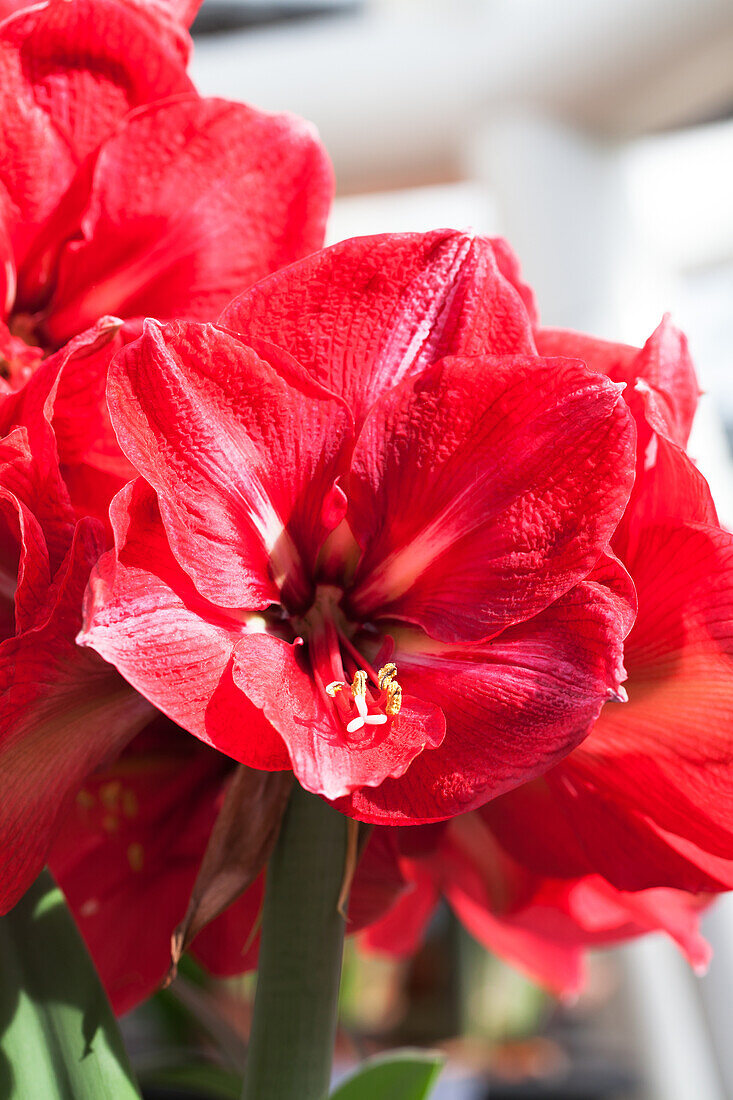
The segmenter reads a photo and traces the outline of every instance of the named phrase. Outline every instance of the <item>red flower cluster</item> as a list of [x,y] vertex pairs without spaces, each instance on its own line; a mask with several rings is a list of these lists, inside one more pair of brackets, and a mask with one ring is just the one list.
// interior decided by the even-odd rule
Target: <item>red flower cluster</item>
[[[236,763],[266,772],[292,772],[300,783],[371,829],[352,889],[350,916],[374,947],[410,950],[441,893],[477,936],[557,989],[576,988],[582,947],[665,927],[698,965],[706,959],[695,916],[711,894],[732,887],[733,559],[703,479],[684,453],[698,392],[684,339],[665,321],[641,351],[541,328],[507,245],[449,231],[353,240],[319,252],[332,185],[327,159],[310,129],[299,121],[197,96],[185,73],[191,4],[129,0],[51,0],[0,21],[0,294],[2,610],[0,731],[2,907],[13,906],[50,854],[118,1010],[130,1007],[158,983]],[[220,974],[253,964],[262,882],[255,883],[195,941],[201,958]]]
[[[25,8],[0,23],[0,297],[5,325],[0,326],[0,450],[0,541],[2,594],[0,758],[4,794],[0,802],[0,902],[4,910],[16,902],[43,866],[58,826],[86,777],[121,750],[156,712],[107,665],[75,644],[89,569],[108,543],[106,514],[111,497],[134,473],[112,434],[104,396],[108,362],[145,313],[213,318],[234,291],[320,245],[332,191],[329,162],[310,127],[290,117],[269,116],[242,106],[199,98],[185,73],[187,35],[174,3],[134,3],[127,0],[51,0],[48,4]],[[118,318],[99,318],[113,309]]]

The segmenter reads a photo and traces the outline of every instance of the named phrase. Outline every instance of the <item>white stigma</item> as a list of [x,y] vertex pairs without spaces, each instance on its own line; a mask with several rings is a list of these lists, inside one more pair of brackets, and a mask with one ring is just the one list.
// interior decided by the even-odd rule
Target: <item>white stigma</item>
[[351,720],[346,726],[347,732],[352,733],[358,731],[366,725],[381,725],[387,722],[387,714],[369,714],[365,697],[361,695],[355,695],[354,700],[358,712],[358,716]]

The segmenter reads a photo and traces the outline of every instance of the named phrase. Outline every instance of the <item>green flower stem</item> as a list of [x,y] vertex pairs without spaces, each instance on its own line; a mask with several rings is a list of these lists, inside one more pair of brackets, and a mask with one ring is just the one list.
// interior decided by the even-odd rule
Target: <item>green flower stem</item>
[[328,1095],[336,1027],[345,922],[336,908],[344,874],[347,838],[346,819],[333,808],[296,784],[287,808],[278,841],[268,866],[254,1016],[242,1100],[323,1100]]

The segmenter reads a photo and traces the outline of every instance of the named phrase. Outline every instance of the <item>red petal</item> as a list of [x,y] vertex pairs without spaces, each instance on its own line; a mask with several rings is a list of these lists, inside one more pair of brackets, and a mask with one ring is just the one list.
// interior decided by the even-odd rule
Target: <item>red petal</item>
[[202,598],[174,558],[167,543],[152,490],[140,480],[127,486],[112,503],[111,512],[117,550],[104,555],[91,576],[85,611],[85,627],[78,639],[117,667],[124,677],[159,709],[207,743],[213,743],[224,752],[239,759],[245,745],[249,750],[247,763],[267,770],[288,767],[289,759],[278,737],[233,685],[229,666],[235,644],[248,627],[242,619],[229,618]]
[[[2,555],[3,597],[13,602],[13,611],[6,616],[7,628],[3,633],[10,636],[41,624],[45,619],[54,599],[51,584],[48,551],[43,533],[36,519],[30,511],[12,492],[0,486],[0,513],[3,517],[2,532]],[[0,456],[8,443],[6,439],[0,446]]]
[[454,911],[468,931],[487,949],[520,969],[532,979],[557,994],[573,997],[582,989],[585,977],[581,936],[572,936],[572,930],[560,906],[543,905],[529,906],[515,914],[500,917],[492,913],[490,899],[477,875],[464,874],[460,876],[453,875],[446,884],[446,895]]
[[492,238],[491,243],[497,264],[502,274],[515,288],[521,297],[533,326],[537,326],[539,319],[534,291],[523,281],[519,261],[509,243],[504,238]]
[[[42,534],[47,563],[52,575],[59,569],[68,551],[74,528],[73,515],[54,455],[45,449],[53,445],[53,436],[44,420],[42,425],[35,423],[26,424],[22,423],[0,441],[0,482],[5,495],[11,494],[23,510],[33,517],[34,541]],[[24,524],[26,536],[31,534],[28,524]]]
[[379,920],[404,893],[408,885],[400,869],[399,852],[393,830],[373,829],[370,834],[365,850],[358,863],[349,897],[348,910],[348,932],[353,933],[358,932]]
[[116,125],[125,114],[137,105],[192,89],[177,48],[162,42],[158,23],[129,4],[111,0],[50,0],[48,4],[31,6],[5,22],[0,29],[0,113],[4,119],[0,147],[0,195],[4,192],[22,252],[34,227],[50,212],[70,181],[76,166]]
[[[218,801],[231,765],[227,758],[206,748],[160,717],[137,737],[116,762],[87,779],[53,849],[50,862],[72,908],[117,1013],[123,1013],[148,996],[163,979],[170,963],[170,935],[183,915],[217,811]],[[229,953],[241,964],[241,942]],[[239,933],[246,938],[247,929],[243,924]]]
[[212,320],[234,293],[321,245],[332,192],[331,167],[312,127],[290,115],[270,115],[227,101],[183,97],[136,112],[102,145],[96,157],[88,196],[89,180],[81,175],[76,185],[86,208],[81,220],[82,240],[69,243],[61,259],[57,286],[44,329],[57,344],[92,323],[102,314]]
[[444,718],[438,708],[423,703],[418,699],[407,698],[398,717],[382,726],[365,727],[358,735],[347,733],[330,704],[317,689],[311,672],[300,658],[299,647],[265,634],[252,634],[241,639],[235,650],[234,681],[280,734],[288,749],[294,773],[304,787],[332,801],[362,786],[379,784],[388,776],[400,776],[426,745],[438,745],[445,734]]
[[430,920],[441,896],[430,871],[416,863],[410,866],[409,887],[385,916],[370,926],[359,941],[367,950],[398,956],[408,956],[414,954],[421,944]]
[[516,290],[502,276],[490,241],[446,230],[426,234],[387,235],[358,238],[337,244],[274,276],[234,300],[221,316],[221,323],[249,338],[265,339],[288,350],[322,384],[345,399],[359,425],[375,399],[403,379],[415,376],[436,360],[450,354],[502,354],[534,351],[529,317]]
[[322,505],[345,466],[345,447],[351,436],[348,413],[338,400],[319,387],[274,347],[268,363],[230,334],[210,326],[172,324],[161,328],[149,321],[142,339],[119,354],[110,374],[109,401],[118,436],[127,455],[159,494],[160,509],[173,552],[205,598],[229,608],[260,608],[280,599],[281,588],[298,600],[307,597],[313,565],[328,528],[323,520],[339,519]]
[[[692,891],[728,889],[733,883],[733,787],[729,779],[733,749],[733,536],[714,528],[661,526],[648,528],[633,569],[639,600],[639,616],[626,645],[629,704],[608,703],[587,741],[545,778],[591,869],[599,872],[620,889],[671,886]],[[538,870],[546,867],[547,828],[545,812],[526,805],[520,852],[508,822],[501,839],[521,858],[531,859]]]
[[642,391],[652,390],[657,421],[653,426],[662,429],[669,437],[682,446],[686,444],[698,402],[699,387],[685,337],[666,316],[641,350],[624,345],[598,340],[593,337],[571,332],[538,329],[536,339],[540,354],[569,356],[581,359],[591,368],[628,385],[626,398],[631,405],[640,383]]
[[58,373],[58,383],[51,403],[51,417],[61,465],[73,466],[87,459],[101,460],[104,454],[108,468],[127,480],[134,476],[134,470],[121,454],[111,427],[105,401],[107,370],[112,357],[121,345],[120,330],[123,324],[118,318],[103,317],[91,328],[77,336],[46,361],[46,370]]
[[633,481],[633,424],[617,388],[575,362],[514,358],[445,360],[383,396],[370,414],[355,448],[349,489],[351,526],[364,551],[350,599],[355,613],[362,617],[393,616],[421,625],[432,636],[447,641],[477,641],[536,614],[588,573],[620,519]]
[[5,792],[0,807],[0,850],[3,854],[0,878],[0,909],[11,908],[41,870],[53,837],[81,783],[94,768],[121,749],[148,719],[152,709],[110,669],[92,655],[79,650],[73,639],[79,624],[82,595],[91,563],[100,552],[94,528],[79,524],[52,614],[44,626],[6,640],[0,647],[0,758]]
[[710,958],[710,948],[699,932],[698,923],[704,901],[675,890],[650,890],[632,894],[617,891],[598,876],[589,876],[572,883],[547,881],[541,885],[530,902],[513,913],[500,916],[492,913],[487,897],[466,876],[461,880],[453,877],[446,890],[449,901],[464,925],[485,947],[518,966],[532,978],[557,993],[571,996],[581,990],[584,978],[583,955],[585,949],[612,945],[652,931],[665,931],[677,942],[697,971],[703,970]]
[[191,947],[191,952],[214,976],[225,977],[241,974],[257,967],[260,937],[259,932],[264,896],[264,875],[260,875],[253,885],[214,921],[200,932]]
[[708,484],[700,472],[681,448],[661,435],[653,435],[653,455],[643,468],[639,469],[629,505],[613,541],[615,550],[632,568],[640,553],[646,530],[651,523],[670,522],[718,525],[717,515]]
[[408,824],[438,820],[465,811],[547,770],[557,760],[568,753],[587,733],[609,693],[615,692],[624,676],[622,662],[623,640],[628,624],[628,608],[624,601],[595,580],[581,583],[542,614],[482,645],[462,646],[435,642],[416,631],[397,631],[394,657],[400,682],[407,691],[439,706],[446,716],[447,732],[441,747],[423,751],[400,780],[388,780],[375,789],[357,790],[342,808],[362,820],[385,824]]

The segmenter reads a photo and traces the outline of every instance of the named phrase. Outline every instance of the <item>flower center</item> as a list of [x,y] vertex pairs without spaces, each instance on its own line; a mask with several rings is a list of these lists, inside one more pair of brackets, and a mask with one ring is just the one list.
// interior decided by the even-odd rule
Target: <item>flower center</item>
[[381,726],[399,714],[402,702],[402,689],[397,679],[397,669],[394,663],[384,663],[377,672],[352,641],[355,628],[346,622],[338,604],[339,590],[326,586],[320,586],[313,607],[297,624],[297,628],[307,642],[311,665],[316,684],[335,711],[337,717],[348,733],[354,733],[368,726]]
[[[368,687],[369,680],[367,672],[362,669],[357,669],[350,687],[351,694],[357,713],[354,717],[345,719],[347,732],[355,732],[365,726],[386,724],[389,717],[395,717],[401,709],[402,689],[396,678],[396,665],[389,663],[380,669],[373,682],[378,693],[376,696]],[[344,681],[335,680],[326,685],[325,691],[329,697],[336,699],[343,690],[350,686]]]

